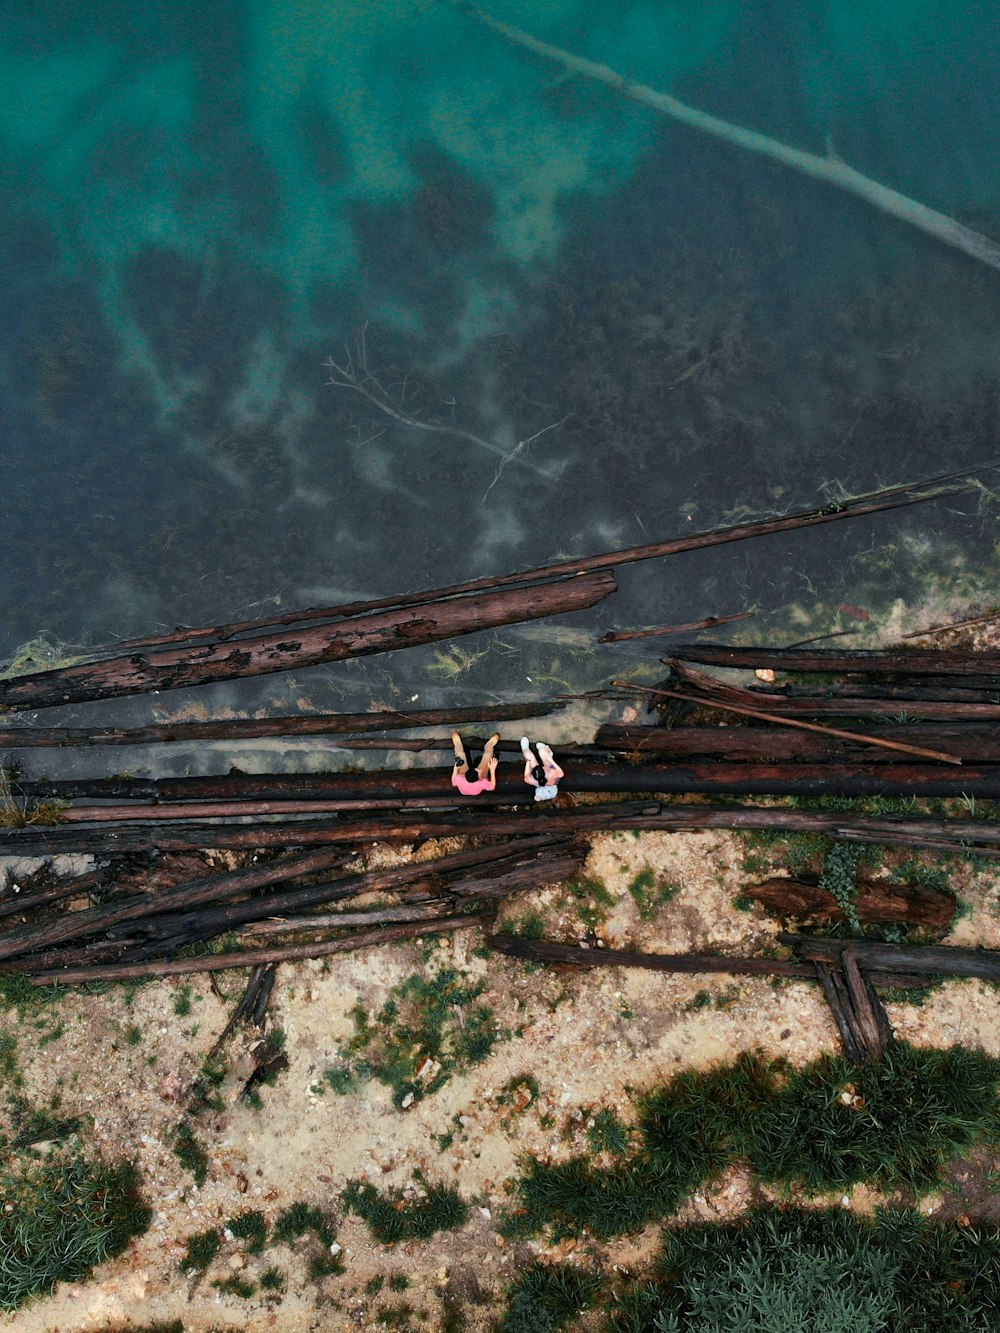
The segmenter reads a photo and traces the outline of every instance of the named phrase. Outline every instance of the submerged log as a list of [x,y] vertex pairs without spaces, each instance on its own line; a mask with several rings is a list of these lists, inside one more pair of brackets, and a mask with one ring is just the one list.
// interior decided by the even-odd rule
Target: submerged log
[[359,732],[396,730],[447,725],[456,726],[484,721],[510,721],[543,716],[566,708],[566,702],[541,701],[536,703],[412,711],[379,710],[370,712],[223,720],[216,721],[163,723],[137,728],[41,728],[24,726],[0,728],[0,746],[15,749],[38,747],[139,745],[207,740],[238,740],[269,737],[288,738],[350,734]]
[[933,649],[848,650],[832,649],[799,649],[692,643],[679,646],[671,652],[671,659],[730,668],[760,669],[769,668],[786,672],[819,672],[833,674],[865,673],[919,675],[978,676],[996,678],[1000,687],[1000,653],[992,651]]
[[162,649],[0,680],[0,710],[42,707],[182,688],[225,680],[234,680],[425,644],[500,626],[588,608],[616,590],[613,575],[606,570],[525,588],[502,589],[397,612],[374,614],[335,624],[258,637],[223,646],[215,644],[191,649]]

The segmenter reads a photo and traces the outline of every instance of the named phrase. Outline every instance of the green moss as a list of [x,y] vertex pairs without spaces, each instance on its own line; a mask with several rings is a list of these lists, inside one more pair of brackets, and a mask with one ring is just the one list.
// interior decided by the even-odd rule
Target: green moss
[[335,1241],[336,1237],[331,1215],[321,1208],[299,1201],[289,1206],[280,1213],[274,1224],[273,1235],[273,1242],[290,1244],[310,1232],[325,1246],[329,1247]]
[[190,1274],[201,1273],[208,1268],[218,1253],[221,1242],[217,1228],[209,1228],[188,1237],[184,1254],[179,1265],[182,1272]]
[[6,1206],[0,1212],[0,1309],[15,1310],[31,1297],[49,1293],[58,1281],[79,1281],[87,1277],[95,1266],[123,1252],[132,1239],[147,1230],[152,1214],[140,1197],[138,1172],[130,1162],[109,1168],[74,1154],[38,1163],[8,1162],[0,1171],[0,1193]]
[[270,1266],[260,1275],[259,1284],[261,1290],[271,1293],[282,1293],[286,1289],[287,1281],[284,1272],[276,1266]]
[[391,1190],[383,1195],[369,1183],[354,1183],[343,1193],[344,1207],[364,1219],[376,1240],[384,1244],[428,1238],[439,1231],[456,1229],[465,1223],[469,1206],[448,1186],[427,1184],[418,1173],[416,1178],[425,1192],[419,1197],[406,1200],[401,1190]]
[[386,1278],[381,1275],[376,1275],[370,1279],[365,1285],[364,1289],[366,1296],[373,1297],[379,1293],[385,1284]]
[[193,987],[189,984],[182,984],[174,993],[172,1004],[174,1014],[179,1017],[185,1017],[191,1014]]

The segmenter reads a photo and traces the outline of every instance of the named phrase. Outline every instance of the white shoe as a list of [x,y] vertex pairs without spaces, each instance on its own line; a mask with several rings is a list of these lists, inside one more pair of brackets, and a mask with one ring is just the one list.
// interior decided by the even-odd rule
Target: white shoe
[[520,740],[520,747],[523,753],[527,756],[530,749],[530,742],[528,736],[523,736]]
[[538,742],[536,747],[540,755],[543,759],[548,758],[551,762],[553,758],[553,753],[550,747],[546,744],[542,742]]

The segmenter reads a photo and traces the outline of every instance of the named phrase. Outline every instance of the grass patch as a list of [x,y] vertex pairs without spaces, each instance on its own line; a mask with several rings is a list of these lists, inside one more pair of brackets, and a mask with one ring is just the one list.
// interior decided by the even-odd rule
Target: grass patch
[[517,1186],[517,1206],[502,1222],[502,1232],[513,1240],[545,1232],[555,1241],[587,1232],[603,1240],[669,1216],[698,1187],[741,1159],[761,1179],[815,1193],[871,1182],[886,1190],[927,1191],[940,1183],[944,1166],[979,1143],[997,1139],[1000,1127],[997,1099],[1000,1062],[974,1050],[920,1050],[901,1043],[878,1066],[856,1066],[841,1056],[825,1056],[800,1069],[750,1055],[712,1070],[684,1072],[640,1099],[637,1144],[631,1149],[626,1129],[608,1121],[600,1138],[617,1160],[608,1167],[595,1167],[592,1153],[555,1164],[532,1160]]
[[608,1152],[615,1155],[622,1155],[627,1151],[630,1140],[630,1134],[628,1129],[612,1110],[603,1108],[596,1112],[587,1128],[587,1140],[591,1153]]
[[1000,1302],[1000,1236],[933,1224],[910,1210],[881,1212],[870,1222],[839,1210],[786,1211],[768,1207],[750,1212],[735,1224],[693,1226],[669,1233],[655,1277],[618,1293],[606,1328],[612,1333],[834,1333],[984,1333],[996,1327],[996,1311]]
[[173,1151],[181,1165],[193,1175],[195,1183],[200,1189],[207,1179],[209,1160],[208,1153],[187,1122],[182,1121],[176,1128],[173,1138]]
[[353,1183],[343,1192],[344,1207],[363,1219],[376,1239],[384,1244],[428,1238],[437,1232],[456,1229],[464,1224],[468,1215],[468,1205],[448,1186],[427,1184],[418,1173],[415,1178],[425,1191],[420,1197],[405,1199],[402,1190],[391,1190],[384,1194],[368,1183]]
[[0,1309],[15,1310],[33,1296],[48,1294],[58,1281],[79,1281],[87,1277],[94,1267],[123,1252],[131,1240],[148,1229],[152,1214],[139,1195],[139,1173],[131,1162],[107,1167],[76,1154],[62,1158],[5,1166],[0,1172],[0,1190],[5,1206],[0,1212]]
[[591,1304],[601,1283],[601,1277],[566,1266],[546,1267],[536,1262],[530,1265],[516,1282],[508,1290],[506,1309],[498,1327],[498,1333],[553,1333],[564,1328],[583,1309]]
[[468,984],[466,978],[455,969],[445,968],[430,978],[415,974],[396,987],[373,1017],[360,1004],[351,1012],[357,1032],[340,1054],[342,1063],[325,1072],[324,1080],[336,1092],[350,1092],[366,1079],[374,1078],[392,1088],[394,1106],[401,1110],[442,1088],[453,1074],[487,1060],[497,1040],[506,1035],[497,1026],[492,1008],[478,1002],[486,983]]
[[204,1272],[214,1260],[220,1248],[221,1242],[217,1228],[209,1228],[201,1232],[191,1235],[187,1241],[184,1255],[179,1265],[182,1272],[192,1274]]
[[645,866],[634,877],[628,886],[628,891],[636,903],[641,921],[651,920],[660,908],[676,896],[682,886],[655,871],[649,866]]
[[266,1243],[268,1230],[266,1219],[260,1211],[247,1210],[226,1222],[226,1230],[235,1238],[246,1241],[247,1254],[257,1255],[263,1252]]

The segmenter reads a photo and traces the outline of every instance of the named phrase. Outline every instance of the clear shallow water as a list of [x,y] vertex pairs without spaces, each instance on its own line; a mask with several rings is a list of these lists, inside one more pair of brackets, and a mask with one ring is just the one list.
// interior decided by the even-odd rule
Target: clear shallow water
[[[0,656],[40,633],[74,644],[442,583],[652,539],[755,512],[822,503],[824,484],[855,490],[980,462],[1000,453],[1000,276],[838,191],[671,123],[518,50],[443,3],[281,0],[132,7],[110,1],[100,6],[10,4],[0,50],[0,150],[5,273],[0,300],[4,538]],[[994,6],[780,1],[770,5],[498,0],[491,12],[716,114],[848,164],[1000,238],[998,18]],[[584,637],[595,627],[685,620],[761,605],[760,626],[787,624],[797,605],[824,628],[841,601],[886,608],[893,598],[984,596],[995,586],[993,513],[972,499],[622,571],[618,598],[559,625]],[[557,689],[628,658],[578,660],[580,643],[507,631],[466,645],[481,657],[456,675],[433,649],[308,677],[335,700]],[[326,381],[363,324],[372,369],[411,415],[453,425],[503,450],[544,431],[499,473],[497,454],[462,437],[407,430]],[[242,700],[288,699],[286,682],[255,686]]]

